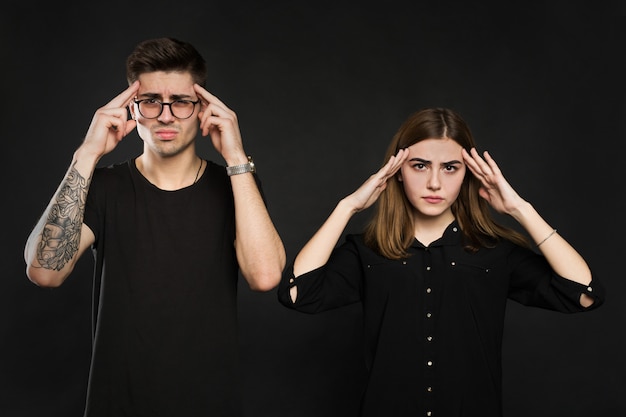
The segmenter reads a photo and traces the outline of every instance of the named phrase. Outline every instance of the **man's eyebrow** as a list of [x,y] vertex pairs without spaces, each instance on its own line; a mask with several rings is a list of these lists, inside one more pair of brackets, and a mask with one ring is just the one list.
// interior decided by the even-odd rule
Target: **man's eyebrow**
[[[147,98],[163,100],[163,96],[161,94],[155,93],[145,92],[147,93],[138,94],[139,97],[143,97]],[[174,94],[170,96],[170,100],[174,101],[177,100],[185,99],[189,99],[193,96],[186,94]]]
[[170,99],[173,100],[190,99],[192,96],[188,94],[175,94],[170,96]]
[[147,93],[137,94],[139,97],[154,98],[161,98],[161,95],[156,93],[152,93],[146,92]]

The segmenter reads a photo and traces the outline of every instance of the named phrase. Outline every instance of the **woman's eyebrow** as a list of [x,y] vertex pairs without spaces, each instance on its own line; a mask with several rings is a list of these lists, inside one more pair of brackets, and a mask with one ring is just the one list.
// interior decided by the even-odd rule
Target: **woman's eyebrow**
[[[408,161],[419,162],[425,164],[432,164],[432,161],[425,159],[417,157],[412,158]],[[463,163],[459,160],[453,160],[449,161],[445,161],[441,163],[442,166],[453,165],[457,165]]]
[[409,159],[409,161],[413,161],[420,162],[426,164],[430,164],[431,162],[432,161],[428,160],[422,158],[416,157]]

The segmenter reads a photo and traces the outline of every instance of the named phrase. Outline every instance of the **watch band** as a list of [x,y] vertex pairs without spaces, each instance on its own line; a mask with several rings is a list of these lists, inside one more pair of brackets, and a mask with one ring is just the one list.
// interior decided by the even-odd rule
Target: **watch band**
[[230,166],[226,167],[226,171],[228,176],[236,175],[245,173],[249,172],[256,173],[256,168],[254,162],[251,156],[248,156],[248,162],[240,165]]

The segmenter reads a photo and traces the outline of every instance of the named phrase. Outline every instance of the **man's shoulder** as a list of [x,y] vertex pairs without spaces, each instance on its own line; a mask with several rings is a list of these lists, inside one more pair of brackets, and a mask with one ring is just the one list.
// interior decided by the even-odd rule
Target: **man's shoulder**
[[107,183],[118,183],[121,181],[128,181],[131,176],[131,166],[132,160],[128,160],[126,161],[120,162],[98,167],[94,171],[92,181],[92,186],[98,186],[98,184]]
[[133,163],[133,160],[126,160],[124,161],[117,162],[107,165],[101,166],[96,168],[95,172],[102,173],[105,175],[110,175],[123,172],[129,172],[131,165],[129,164]]
[[207,164],[206,169],[204,170],[209,171],[211,175],[222,177],[228,177],[227,173],[226,172],[226,166],[222,165],[210,160],[206,160]]

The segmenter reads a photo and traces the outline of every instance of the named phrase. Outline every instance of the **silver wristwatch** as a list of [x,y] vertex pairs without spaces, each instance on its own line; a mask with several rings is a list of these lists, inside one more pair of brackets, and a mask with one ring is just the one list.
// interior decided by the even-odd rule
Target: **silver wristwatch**
[[226,171],[228,176],[236,175],[245,173],[249,172],[256,173],[256,168],[254,162],[251,156],[248,156],[248,162],[240,165],[230,166],[226,167]]

